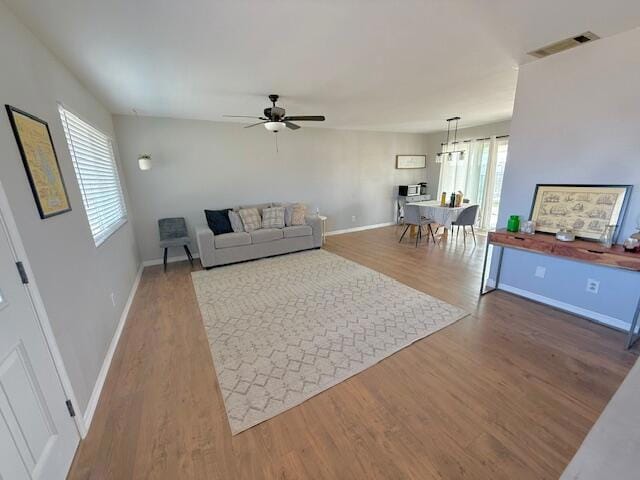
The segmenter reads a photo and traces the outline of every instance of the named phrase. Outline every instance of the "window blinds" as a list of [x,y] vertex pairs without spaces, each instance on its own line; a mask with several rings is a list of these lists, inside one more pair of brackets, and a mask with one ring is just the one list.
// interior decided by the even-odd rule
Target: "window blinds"
[[83,201],[91,231],[96,246],[100,245],[126,221],[126,208],[113,152],[111,139],[59,105],[59,110],[69,149],[82,195]]

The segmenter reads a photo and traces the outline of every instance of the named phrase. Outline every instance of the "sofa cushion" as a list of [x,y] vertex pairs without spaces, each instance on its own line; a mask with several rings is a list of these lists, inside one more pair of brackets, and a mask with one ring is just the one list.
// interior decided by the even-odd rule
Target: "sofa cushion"
[[255,244],[268,242],[284,238],[283,237],[283,229],[267,228],[269,229],[263,229],[252,231],[250,235],[252,243]]
[[301,237],[306,236],[311,236],[313,232],[311,226],[307,225],[298,225],[286,227],[282,230],[285,238]]
[[250,205],[239,205],[238,210],[242,209],[246,209],[255,208],[260,212],[262,212],[262,210],[266,208],[270,208],[272,205],[271,201],[266,203]]
[[251,244],[251,234],[244,232],[233,232],[219,235],[215,235],[214,240],[214,244],[216,248],[224,248],[242,246]]
[[263,209],[262,214],[262,228],[285,228],[285,207],[272,207]]
[[208,226],[212,230],[215,235],[229,233],[233,232],[228,216],[228,209],[221,210],[204,210],[205,215]]
[[251,232],[259,229],[262,227],[261,222],[261,217],[259,211],[255,208],[249,208],[247,209],[240,209],[239,214],[242,220],[243,225],[246,232]]
[[232,228],[233,232],[244,232],[244,227],[241,219],[237,211],[229,210],[228,213],[229,220]]

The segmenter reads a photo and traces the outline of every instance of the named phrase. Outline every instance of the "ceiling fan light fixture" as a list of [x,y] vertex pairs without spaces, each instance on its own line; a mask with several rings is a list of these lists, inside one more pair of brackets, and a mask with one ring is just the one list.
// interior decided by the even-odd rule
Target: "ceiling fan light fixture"
[[309,121],[320,122],[325,121],[324,115],[305,115],[301,116],[297,115],[287,117],[285,109],[276,105],[280,95],[272,94],[268,98],[272,103],[272,107],[265,108],[262,116],[232,115],[224,115],[224,117],[237,118],[249,118],[260,121],[246,126],[243,128],[252,128],[262,124],[270,132],[276,133],[286,128],[295,131],[302,127],[296,123]]
[[281,130],[285,128],[286,128],[286,124],[283,122],[275,121],[272,121],[264,123],[264,126],[268,131],[276,133]]

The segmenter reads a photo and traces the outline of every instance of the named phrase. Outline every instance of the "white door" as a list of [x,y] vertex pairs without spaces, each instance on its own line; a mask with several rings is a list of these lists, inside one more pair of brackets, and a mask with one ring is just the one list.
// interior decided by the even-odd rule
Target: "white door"
[[38,479],[65,479],[79,440],[78,432],[66,404],[66,398],[41,328],[26,287],[22,282],[16,263],[15,255],[0,211],[0,480]]

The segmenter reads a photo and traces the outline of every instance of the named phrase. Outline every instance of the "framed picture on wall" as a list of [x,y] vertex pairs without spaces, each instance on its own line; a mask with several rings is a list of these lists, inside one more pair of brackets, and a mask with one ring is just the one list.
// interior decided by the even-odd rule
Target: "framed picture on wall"
[[396,169],[415,169],[426,168],[426,155],[396,155]]
[[614,235],[614,242],[617,238],[618,231],[623,220],[632,189],[632,185],[575,185],[553,184],[538,184],[535,190],[530,219],[536,222],[536,231],[555,234],[562,229],[571,229],[577,237],[589,240],[599,240],[608,225],[617,225]]
[[70,211],[71,209],[66,189],[59,165],[48,124],[44,121],[28,113],[6,104],[6,108],[13,131],[40,217],[44,219]]

